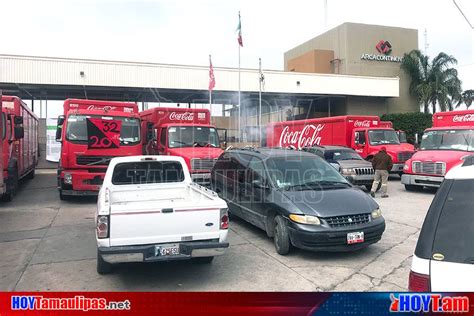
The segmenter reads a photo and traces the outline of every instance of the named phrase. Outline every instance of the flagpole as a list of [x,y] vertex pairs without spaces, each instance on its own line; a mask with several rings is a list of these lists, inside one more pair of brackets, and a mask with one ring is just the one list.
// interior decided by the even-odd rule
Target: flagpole
[[258,120],[259,132],[259,136],[260,144],[262,144],[262,71],[261,58],[259,58],[259,109]]
[[[238,46],[238,128],[239,142],[241,142],[241,74],[240,55],[240,43]],[[239,11],[239,15],[240,17],[240,13]]]
[[[209,89],[209,110],[212,111],[211,107],[212,101],[212,89]],[[211,55],[209,55],[210,67],[212,66],[211,59]]]

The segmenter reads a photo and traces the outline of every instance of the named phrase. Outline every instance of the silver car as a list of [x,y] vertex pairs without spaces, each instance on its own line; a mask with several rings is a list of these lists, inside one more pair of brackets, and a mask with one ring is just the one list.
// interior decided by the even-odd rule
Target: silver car
[[357,185],[364,186],[370,191],[374,178],[374,170],[371,163],[365,160],[355,151],[353,149],[341,146],[314,146],[302,149],[305,151],[313,153],[323,158],[341,172],[341,174],[347,178],[352,184]]

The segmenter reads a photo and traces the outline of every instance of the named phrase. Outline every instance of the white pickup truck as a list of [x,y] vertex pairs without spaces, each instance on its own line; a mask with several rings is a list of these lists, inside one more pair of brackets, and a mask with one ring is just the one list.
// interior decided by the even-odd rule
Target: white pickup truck
[[149,262],[195,258],[199,262],[211,262],[214,256],[222,255],[229,246],[227,240],[229,219],[226,202],[218,197],[216,193],[192,182],[186,163],[181,157],[167,156],[131,156],[111,159],[102,187],[99,193],[96,217],[97,259],[97,273],[102,274],[111,272],[112,264],[127,262]]

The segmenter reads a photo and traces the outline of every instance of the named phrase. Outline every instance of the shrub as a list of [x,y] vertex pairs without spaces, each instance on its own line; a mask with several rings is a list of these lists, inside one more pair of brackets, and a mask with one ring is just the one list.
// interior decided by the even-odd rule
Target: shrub
[[414,112],[409,112],[407,113],[401,113],[385,114],[381,116],[381,121],[392,121],[394,130],[404,130],[407,134],[407,139],[409,143],[414,143],[415,139],[415,134],[421,136],[424,130],[428,128],[432,127],[432,115],[428,113]]

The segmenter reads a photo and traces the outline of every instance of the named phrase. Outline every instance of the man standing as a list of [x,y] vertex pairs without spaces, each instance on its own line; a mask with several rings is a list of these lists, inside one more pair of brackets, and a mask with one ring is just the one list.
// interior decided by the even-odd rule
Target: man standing
[[392,169],[393,165],[392,159],[390,155],[388,155],[386,151],[386,147],[382,147],[380,151],[373,157],[372,164],[375,171],[375,175],[373,184],[371,190],[370,195],[375,198],[375,193],[379,185],[380,181],[382,182],[381,189],[382,193],[381,198],[388,198],[387,189],[387,184],[389,175],[389,171]]

